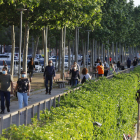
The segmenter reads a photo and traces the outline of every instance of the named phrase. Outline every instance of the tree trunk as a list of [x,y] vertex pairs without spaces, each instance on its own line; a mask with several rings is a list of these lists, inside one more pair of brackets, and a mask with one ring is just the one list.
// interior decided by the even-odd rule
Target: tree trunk
[[92,69],[93,67],[95,62],[94,58],[95,58],[94,52],[95,54],[94,48],[95,44],[95,40],[93,38],[93,42],[92,51]]
[[27,60],[28,50],[29,36],[29,27],[27,21],[26,24],[26,28],[25,26],[26,30],[25,34],[26,34],[25,40],[24,44],[25,42],[24,55],[24,61],[23,59],[24,62],[23,69],[26,73],[27,75]]
[[44,64],[45,62],[44,69],[48,64],[48,46],[47,48],[48,44],[48,25],[45,29],[44,27],[44,33],[45,31],[46,28],[46,33],[43,34],[45,35],[44,38],[44,44],[45,48],[44,49]]
[[125,54],[124,59],[125,63],[127,59],[126,52],[126,43],[125,45],[125,49],[124,56]]
[[95,41],[95,53],[94,51],[95,57],[95,62],[97,59],[97,41]]
[[130,55],[130,47],[128,45],[128,56],[131,60]]
[[75,60],[78,64],[78,52],[77,52],[78,50],[77,41],[78,43],[77,39],[78,41],[77,36],[77,27],[75,27]]
[[103,44],[102,42],[101,51],[101,61],[103,64]]
[[93,51],[93,47],[91,41],[90,44],[90,66],[92,69],[93,65],[93,61],[92,63],[93,59],[92,60],[93,55],[92,53]]
[[56,52],[56,58],[55,69],[57,69],[57,61],[58,63],[57,56],[57,52],[58,44],[58,40],[56,38],[56,48],[55,46]]
[[105,45],[103,45],[103,63],[105,60]]
[[112,64],[114,61],[114,43],[112,41]]
[[68,39],[68,71],[71,67],[71,52],[70,41]]
[[116,52],[115,56],[116,58],[116,62],[118,62],[118,52],[117,41],[116,43]]
[[11,58],[11,68],[10,73],[13,79],[14,71],[15,71],[14,67],[15,69],[14,61],[15,47],[15,36],[14,25],[12,25],[11,31],[12,35],[11,33],[12,38],[11,36],[12,40],[12,45]]
[[72,65],[74,62],[74,47],[75,41],[73,39],[72,48]]
[[36,37],[35,48],[34,46],[33,58],[33,62],[35,59],[35,57],[38,45],[39,41],[39,37]]
[[27,31],[27,24],[26,22],[25,27],[24,40],[23,55],[23,59],[22,64],[23,71],[25,69],[23,68],[25,64],[25,60],[24,62],[25,58],[25,53],[26,43]]
[[[34,48],[35,50],[34,43],[34,37],[32,35],[32,58],[34,54]],[[34,59],[33,58],[33,60],[34,60]]]
[[61,43],[62,43],[60,40],[59,47],[59,53],[58,66],[58,72],[62,71],[61,70],[61,45],[62,47]]
[[42,31],[42,43],[44,51],[44,70],[45,68],[46,63],[45,54],[45,26]]
[[83,68],[87,67],[86,66],[86,41],[84,46],[84,42],[83,45]]
[[62,62],[61,75],[61,79],[64,80],[65,67],[64,62],[65,64],[65,47],[66,33],[66,28],[65,26],[63,30],[63,27],[61,31],[61,35],[62,49]]

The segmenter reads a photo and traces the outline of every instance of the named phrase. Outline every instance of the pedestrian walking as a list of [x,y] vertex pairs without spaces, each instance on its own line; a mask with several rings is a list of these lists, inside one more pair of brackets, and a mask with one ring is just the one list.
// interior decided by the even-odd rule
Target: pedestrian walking
[[127,64],[127,68],[130,68],[131,64],[131,61],[128,57]]
[[[49,91],[49,94],[51,95],[52,86],[53,82],[53,78],[55,77],[55,70],[53,65],[52,64],[52,60],[49,60],[48,64],[49,65],[45,67],[44,76],[43,74],[44,77],[46,89],[46,94],[48,94],[48,92]],[[48,90],[48,81],[50,81],[50,86],[49,90]]]
[[112,60],[112,57],[109,58],[110,64]]
[[133,66],[136,66],[137,65],[137,61],[135,57],[133,63]]
[[104,74],[104,66],[103,68],[102,63],[101,61],[97,67],[96,67],[98,71],[98,77],[102,77]]
[[121,67],[121,64],[119,60],[117,63],[117,65],[118,71]]
[[[97,59],[98,64],[97,62],[96,67],[99,66],[101,61],[99,60],[101,59]],[[102,63],[103,68],[104,67],[104,63]]]
[[10,112],[10,93],[13,94],[13,81],[11,75],[7,74],[7,67],[3,67],[2,71],[2,75],[0,75],[0,82],[1,86],[0,90],[1,102],[1,110],[0,114],[4,114],[5,113],[5,109],[4,98],[5,96],[6,102],[7,112]]
[[74,61],[74,63],[71,67],[71,69],[74,69],[75,66],[76,68],[80,73],[80,68],[79,63],[78,65],[76,61]]
[[27,106],[28,106],[28,98],[30,94],[30,82],[28,78],[27,79],[27,75],[26,72],[22,71],[21,74],[21,78],[18,79],[14,92],[15,95],[16,91],[17,91],[18,100],[19,108],[20,110],[23,106],[22,104],[24,103],[24,107]]
[[114,60],[113,64],[115,71],[116,73],[117,71],[117,65]]
[[80,79],[79,70],[78,72],[77,68],[75,64],[74,67],[70,69],[71,79],[71,86],[74,87],[72,86],[77,86],[78,82],[78,79]]
[[108,75],[109,67],[108,63],[105,61],[104,64],[104,76],[107,76]]
[[112,73],[115,72],[115,68],[113,64],[110,64],[109,75],[110,75],[114,74]]
[[88,69],[87,68],[83,68],[81,78],[81,83],[84,84],[82,83],[87,82],[85,81],[91,79],[91,77],[88,72]]
[[32,82],[33,71],[35,70],[35,65],[33,61],[33,58],[31,58],[29,63],[28,64],[29,74],[30,82]]

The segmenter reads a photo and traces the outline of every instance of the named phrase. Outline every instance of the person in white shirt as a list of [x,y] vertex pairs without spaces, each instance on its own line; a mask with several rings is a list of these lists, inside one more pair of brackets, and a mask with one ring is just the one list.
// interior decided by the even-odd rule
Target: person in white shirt
[[[97,62],[96,67],[99,66],[101,61],[100,60],[99,58],[98,60],[98,64]],[[104,63],[102,63],[103,68],[104,67]]]
[[[76,70],[78,70],[80,74],[80,68],[79,63],[78,65],[76,61],[74,61],[74,63],[71,67],[71,69],[75,68],[73,67],[76,66]],[[70,73],[70,69],[69,72],[67,73]]]
[[86,81],[87,80],[91,79],[91,77],[88,72],[88,69],[87,68],[83,68],[81,76],[81,84],[84,77],[85,77]]

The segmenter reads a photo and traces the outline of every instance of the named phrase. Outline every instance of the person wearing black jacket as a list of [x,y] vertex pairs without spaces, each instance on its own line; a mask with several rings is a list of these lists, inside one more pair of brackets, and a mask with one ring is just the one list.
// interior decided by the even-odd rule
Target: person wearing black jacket
[[131,64],[131,61],[128,57],[127,63],[127,67],[130,68]]
[[73,86],[77,86],[78,82],[78,77],[80,79],[79,71],[76,69],[76,65],[74,65],[73,69],[70,69],[70,74],[72,74],[71,79],[71,85]]
[[133,65],[134,66],[138,65],[137,64],[136,58],[134,58]]
[[33,71],[35,69],[35,65],[33,61],[33,58],[31,58],[29,63],[28,64],[29,73],[30,83],[32,81]]
[[52,85],[53,81],[53,77],[55,77],[55,70],[53,66],[52,65],[52,60],[49,60],[48,64],[49,62],[48,66],[45,67],[44,76],[43,74],[44,77],[46,89],[46,94],[48,94],[48,81],[50,81],[50,86],[49,93],[51,96]]

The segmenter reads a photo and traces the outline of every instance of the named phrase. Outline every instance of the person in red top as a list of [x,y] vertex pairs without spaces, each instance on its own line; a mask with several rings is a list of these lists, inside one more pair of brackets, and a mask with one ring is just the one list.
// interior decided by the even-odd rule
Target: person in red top
[[98,74],[99,77],[102,77],[104,74],[104,67],[102,66],[102,62],[99,63],[101,64],[97,66]]
[[112,57],[109,58],[110,64],[112,60]]

